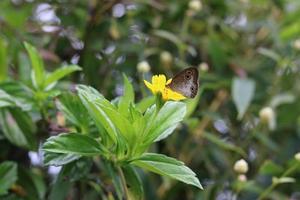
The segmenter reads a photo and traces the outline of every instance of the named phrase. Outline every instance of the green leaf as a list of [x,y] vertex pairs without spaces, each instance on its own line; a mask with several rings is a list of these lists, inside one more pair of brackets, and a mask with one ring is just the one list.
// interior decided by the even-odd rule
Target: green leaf
[[82,69],[77,65],[66,65],[68,66],[64,66],[61,68],[56,69],[55,71],[47,75],[44,85],[45,89],[46,87],[48,91],[50,89],[53,87],[54,87],[55,83],[59,80],[71,73],[76,71],[80,71]]
[[35,173],[30,173],[31,178],[38,196],[39,196],[39,199],[45,199],[45,197],[47,189],[45,182],[43,179],[43,176],[39,175],[41,174]]
[[278,62],[282,59],[280,55],[273,51],[269,49],[263,48],[259,48],[258,50],[258,54],[259,53],[274,60],[274,61]]
[[152,95],[151,96],[144,98],[136,105],[137,109],[141,110],[139,111],[143,113],[147,110],[147,109],[155,103],[155,97],[156,96]]
[[187,49],[187,45],[175,34],[171,32],[164,30],[155,30],[154,29],[153,34],[156,36],[167,40],[171,42],[176,45],[179,51],[181,51],[185,49]]
[[272,161],[270,160],[266,160],[262,165],[259,170],[260,175],[261,174],[274,175],[280,175],[284,170],[283,168]]
[[7,79],[7,74],[8,76],[7,72],[8,68],[7,57],[7,46],[8,46],[6,41],[5,41],[3,37],[0,37],[0,82],[2,82]]
[[143,137],[143,135],[141,134],[144,130],[146,126],[147,122],[145,118],[139,110],[131,104],[130,104],[129,108],[130,114],[129,118],[132,123],[132,125],[137,135],[135,136],[138,137]]
[[193,185],[201,189],[203,189],[199,181],[196,177],[196,174],[190,169],[184,165],[184,163],[173,158],[165,156],[166,155],[151,153],[145,153],[140,157],[132,161],[131,164],[148,170],[155,173],[175,179],[184,182],[184,183]]
[[15,96],[12,96],[5,91],[1,89],[0,90],[0,108],[9,107],[18,107],[22,109],[23,111],[27,111],[31,109],[31,104],[29,104],[22,99]]
[[101,131],[104,128],[107,132],[109,137],[108,137],[101,132],[100,132],[101,136],[102,141],[103,140],[104,144],[107,144],[109,140],[111,143],[116,143],[118,135],[118,132],[116,127],[113,122],[103,110],[96,103],[96,101],[101,102],[112,109],[114,109],[113,105],[108,101],[97,91],[94,88],[82,85],[78,85],[77,88],[78,94],[81,100],[81,101],[94,121],[99,130]]
[[288,183],[292,183],[296,182],[296,179],[291,177],[284,177],[276,178],[278,177],[273,177],[272,180],[273,183],[278,184]]
[[109,161],[105,160],[103,160],[102,165],[103,163],[103,168],[108,175],[109,175],[112,180],[112,183],[114,187],[117,194],[119,200],[123,200],[122,199],[124,193],[124,189],[123,191],[121,180],[119,175],[113,164]]
[[18,177],[17,172],[17,164],[13,162],[9,161],[6,161],[0,164],[0,195],[8,194],[7,193],[8,189],[16,182]]
[[99,143],[94,139],[88,136],[75,133],[65,133],[57,136],[53,136],[47,139],[47,140],[44,144],[42,149],[47,152],[60,153],[69,154],[73,154],[77,155],[86,156],[103,155],[107,153],[107,151],[103,148],[101,144]]
[[35,125],[29,115],[18,108],[8,108],[0,110],[0,124],[2,128],[2,130],[7,139],[12,143],[18,146],[33,150],[37,149],[37,144],[34,136],[36,129]]
[[238,111],[238,119],[241,120],[245,113],[254,95],[255,89],[255,83],[253,80],[249,79],[234,78],[232,84],[232,94],[233,100]]
[[158,141],[163,139],[170,135],[181,121],[182,121],[185,115],[186,111],[186,107],[185,103],[181,102],[169,101],[164,104],[164,105],[159,111],[152,121],[147,121],[149,124],[149,132],[144,133],[145,138],[143,143],[147,144],[146,145],[150,144],[154,141]]
[[224,149],[236,152],[237,153],[244,157],[247,157],[247,155],[243,149],[237,146],[235,146],[235,145],[222,140],[216,136],[210,133],[204,132],[203,135],[204,138]]
[[117,139],[120,140],[122,136],[126,139],[129,144],[132,145],[135,143],[135,138],[136,134],[134,129],[132,125],[127,118],[117,111],[117,109],[107,100],[94,89],[90,87],[82,86],[82,85],[77,87],[78,92],[79,96],[89,112],[97,124],[97,123],[103,126],[107,131],[113,140],[116,141]]
[[144,196],[143,185],[140,178],[137,173],[133,166],[129,165],[126,165],[122,167],[126,182],[128,186],[129,195],[129,199],[140,200],[144,199]]
[[81,102],[78,96],[74,94],[70,93],[65,93],[59,97],[59,99],[56,104],[59,110],[63,113],[67,120],[68,120],[73,124],[81,129],[80,133],[86,134],[89,132],[89,128],[90,118],[86,109]]
[[44,64],[42,59],[37,50],[35,47],[26,42],[24,42],[25,47],[29,55],[31,63],[32,69],[32,82],[36,89],[43,89],[44,85],[44,82],[46,77],[44,68]]
[[123,73],[124,89],[124,94],[119,100],[118,110],[122,115],[127,116],[129,115],[129,105],[132,103],[134,103],[134,92],[132,84],[129,81],[126,75],[124,74]]
[[75,160],[77,160],[82,156],[77,154],[73,154],[55,153],[46,151],[44,154],[44,158],[43,163],[46,165],[50,165],[59,166],[67,164],[74,161]]
[[63,166],[57,177],[52,186],[51,189],[48,199],[51,200],[65,200],[71,188],[73,183],[72,182],[68,180],[69,181],[64,180],[69,176],[70,166],[68,165],[64,166]]

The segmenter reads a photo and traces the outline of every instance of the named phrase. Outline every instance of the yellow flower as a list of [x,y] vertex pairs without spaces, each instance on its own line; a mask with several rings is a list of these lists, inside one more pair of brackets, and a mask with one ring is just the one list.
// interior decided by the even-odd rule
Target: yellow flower
[[173,100],[177,101],[181,100],[186,99],[186,97],[174,91],[167,87],[166,87],[170,82],[171,84],[172,79],[169,79],[167,82],[165,75],[154,75],[152,78],[152,83],[150,83],[145,80],[144,81],[145,85],[151,90],[153,94],[156,94],[161,93],[163,100],[167,101],[168,100]]

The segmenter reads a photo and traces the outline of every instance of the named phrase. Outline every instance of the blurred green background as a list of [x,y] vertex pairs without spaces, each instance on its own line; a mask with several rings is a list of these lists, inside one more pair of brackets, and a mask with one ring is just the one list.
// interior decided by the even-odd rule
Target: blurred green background
[[[0,89],[18,98],[29,101],[30,94],[19,88],[18,84],[30,86],[30,62],[22,42],[27,41],[36,47],[44,60],[47,71],[53,71],[64,64],[76,64],[82,67],[82,71],[73,73],[57,85],[56,90],[61,92],[74,90],[74,85],[80,83],[93,86],[107,98],[111,100],[121,95],[123,91],[122,73],[126,74],[134,86],[138,100],[150,95],[143,83],[144,79],[149,80],[153,74],[165,74],[170,78],[176,73],[189,66],[199,67],[200,75],[200,83],[199,94],[195,99],[187,100],[189,111],[184,122],[170,137],[152,147],[152,151],[163,153],[181,160],[195,172],[204,187],[203,192],[197,188],[141,171],[144,183],[145,199],[216,199],[220,200],[239,199],[300,199],[300,168],[294,156],[300,149],[300,0],[165,0],[50,0],[46,1],[28,0],[0,0]],[[49,94],[47,103],[42,105],[52,123],[43,123],[36,109],[27,109],[26,118],[38,130],[27,142],[36,144],[22,145],[18,143],[19,136],[14,139],[5,137],[5,123],[11,119],[1,110],[0,137],[0,162],[10,161],[11,174],[0,169],[0,199],[101,199],[101,192],[109,199],[113,199],[114,190],[109,179],[102,173],[77,163],[77,168],[65,176],[65,182],[60,182],[55,178],[60,168],[43,166],[41,153],[36,147],[50,136],[62,132],[67,125],[56,107],[55,100],[58,95]],[[246,173],[234,168],[236,160],[245,159],[249,169]],[[8,186],[1,189],[1,179],[10,180]],[[25,129],[18,134],[28,134]]]

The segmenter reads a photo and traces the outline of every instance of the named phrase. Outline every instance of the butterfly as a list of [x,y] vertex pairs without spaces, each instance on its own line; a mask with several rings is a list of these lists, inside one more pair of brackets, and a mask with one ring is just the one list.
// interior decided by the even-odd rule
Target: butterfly
[[199,74],[198,69],[194,67],[190,67],[190,68],[185,69],[177,74],[173,77],[171,82],[167,85],[165,86],[178,93],[179,93],[188,98],[194,98],[197,94],[199,86],[198,79]]

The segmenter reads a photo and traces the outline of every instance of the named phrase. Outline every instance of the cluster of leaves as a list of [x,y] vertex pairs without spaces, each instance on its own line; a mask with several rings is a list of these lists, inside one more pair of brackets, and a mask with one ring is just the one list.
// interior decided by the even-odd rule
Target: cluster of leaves
[[[45,152],[45,164],[56,165],[64,165],[78,159],[82,156],[91,156],[100,155],[104,163],[112,163],[107,165],[118,168],[124,172],[129,181],[128,183],[130,190],[130,199],[139,199],[143,198],[142,184],[133,166],[137,166],[159,174],[167,176],[198,187],[202,188],[194,173],[181,162],[162,154],[150,153],[145,153],[151,144],[165,138],[172,133],[178,124],[182,120],[185,115],[186,109],[185,104],[180,102],[167,102],[160,110],[156,109],[156,105],[149,106],[154,103],[146,99],[134,105],[134,90],[125,75],[124,77],[125,87],[124,96],[113,101],[113,104],[107,100],[96,89],[82,85],[78,85],[77,88],[79,98],[69,95],[63,97],[63,102],[60,102],[60,109],[71,122],[83,132],[75,133],[61,134],[49,138],[42,147]],[[85,120],[86,124],[82,124],[81,118],[88,119],[92,118],[93,124],[97,129],[96,133],[91,135],[91,129],[89,121]],[[120,180],[114,183],[116,188],[122,188]],[[126,192],[117,190],[120,200]],[[112,168],[109,173],[115,173],[116,169]],[[78,115],[78,107],[82,112]],[[117,178],[116,173],[111,178]],[[68,103],[73,100],[73,103]]]
[[[154,199],[221,199],[225,197],[243,199],[279,199],[296,198],[299,191],[299,164],[293,156],[299,151],[300,129],[299,55],[300,51],[299,24],[300,2],[296,0],[245,0],[223,1],[216,0],[118,1],[55,0],[46,2],[18,0],[0,1],[0,194],[7,198],[32,199],[62,199],[66,198],[91,199],[119,199],[125,192],[122,176],[130,186],[128,194],[137,198]],[[190,65],[199,66],[200,74],[199,95],[194,99],[183,102],[168,102],[158,111],[143,84],[143,79],[149,80],[153,74],[163,73],[168,76]],[[242,158],[249,164],[249,171],[241,176],[233,169],[234,163]],[[179,183],[184,182],[200,187],[193,173],[179,161],[170,157],[178,158],[195,171],[202,182],[204,190]],[[179,180],[175,182],[138,169],[144,169]],[[36,164],[31,155],[38,155],[44,158],[44,164]],[[55,169],[53,165],[63,166],[58,174],[53,176],[48,170]],[[77,87],[61,78],[69,74]],[[30,41],[38,50],[28,44],[23,40]],[[62,63],[75,63],[61,68]],[[171,132],[176,132],[164,140]],[[24,45],[28,56],[24,52]]]

